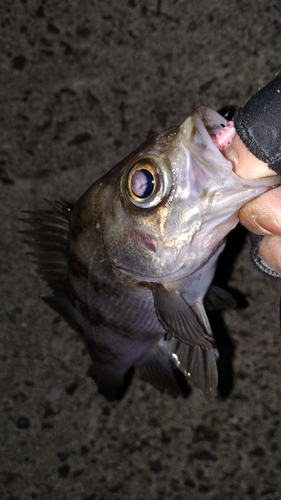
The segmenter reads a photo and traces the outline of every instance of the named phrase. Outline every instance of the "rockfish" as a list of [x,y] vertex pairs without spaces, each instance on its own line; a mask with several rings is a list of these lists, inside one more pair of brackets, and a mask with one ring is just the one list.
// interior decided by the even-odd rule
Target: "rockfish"
[[242,205],[281,182],[278,176],[245,181],[233,172],[232,163],[223,156],[218,138],[231,126],[227,120],[211,109],[201,106],[179,126],[171,128],[143,144],[92,185],[72,208],[58,202],[47,202],[52,210],[39,212],[29,212],[30,218],[26,220],[33,228],[24,232],[35,241],[28,242],[36,259],[39,272],[52,290],[54,294],[42,298],[61,315],[79,333],[88,349],[92,361],[91,372],[100,392],[110,400],[119,399],[123,394],[133,371],[160,390],[176,395],[182,392],[180,380],[190,380],[209,397],[217,386],[217,362],[218,354],[204,305],[209,303],[214,308],[224,306],[229,300],[229,294],[212,285],[217,262],[225,244],[225,237],[238,221],[237,214]]

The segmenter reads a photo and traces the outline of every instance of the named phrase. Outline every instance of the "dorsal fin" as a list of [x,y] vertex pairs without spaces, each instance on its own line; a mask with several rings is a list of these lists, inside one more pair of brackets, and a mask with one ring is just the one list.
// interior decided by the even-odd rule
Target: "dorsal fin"
[[25,241],[32,250],[28,253],[34,257],[38,272],[47,283],[54,293],[55,296],[60,296],[65,294],[65,288],[67,280],[67,272],[68,266],[67,261],[69,230],[69,222],[70,208],[61,202],[44,200],[51,207],[51,211],[25,211],[31,218],[20,219],[30,225],[33,229],[19,231],[34,240]]

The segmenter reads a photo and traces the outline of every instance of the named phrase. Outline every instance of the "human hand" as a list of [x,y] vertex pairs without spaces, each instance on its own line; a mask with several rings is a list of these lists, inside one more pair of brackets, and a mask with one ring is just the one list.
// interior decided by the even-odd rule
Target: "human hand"
[[250,231],[259,235],[264,235],[258,249],[259,254],[266,263],[277,272],[281,273],[281,186],[263,194],[252,201],[244,205],[239,211],[238,216],[241,223],[243,225]]
[[[281,174],[281,143],[280,139],[281,133],[281,74],[278,74],[274,79],[261,89],[248,101],[244,107],[236,110],[234,117],[234,125],[236,132],[232,141],[223,153],[232,163],[233,171],[239,176],[245,179],[261,178],[274,175]],[[281,274],[281,186],[267,192],[243,206],[238,214],[240,222],[253,233],[263,236],[258,247],[258,254],[269,267]],[[258,241],[253,241],[252,256],[257,264],[255,259],[256,245]]]
[[[281,186],[267,192],[246,204],[239,211],[238,216],[241,224],[253,233],[265,236],[259,245],[258,252],[264,261],[273,269],[281,274]],[[276,175],[272,169],[269,169],[267,163],[263,162],[254,156],[246,147],[237,134],[236,134],[231,144],[223,153],[232,163],[234,172],[241,177],[247,179],[251,179],[269,176]]]

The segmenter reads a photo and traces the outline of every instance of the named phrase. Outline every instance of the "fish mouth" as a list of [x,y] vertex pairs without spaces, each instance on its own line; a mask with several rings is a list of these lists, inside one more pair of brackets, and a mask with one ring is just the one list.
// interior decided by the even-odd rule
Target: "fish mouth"
[[238,137],[236,131],[233,120],[228,121],[219,114],[207,107],[201,107],[196,110],[199,115],[213,143],[227,160],[231,162],[233,172],[240,177],[250,180],[277,175],[269,169],[267,164],[249,154],[244,145],[242,147],[237,140]]
[[201,106],[195,111],[194,115],[198,114],[204,125],[211,139],[214,144],[220,151],[224,151],[231,143],[236,133],[233,120],[229,121],[221,115],[212,109],[205,106]]
[[228,123],[220,132],[214,135],[210,135],[213,142],[218,148],[220,151],[224,151],[231,144],[233,139],[236,132],[234,127],[234,123],[231,119]]
[[[233,139],[233,130],[230,134],[231,125],[230,122],[215,111],[205,106],[201,106],[195,110],[192,116],[188,117],[180,126],[180,140],[186,149],[198,162],[200,166],[215,182],[218,186],[222,186],[230,176],[233,170],[231,161],[228,160],[218,146],[218,138],[223,137],[222,141],[223,147],[228,147],[227,143]],[[225,137],[224,129],[228,129],[228,142]]]

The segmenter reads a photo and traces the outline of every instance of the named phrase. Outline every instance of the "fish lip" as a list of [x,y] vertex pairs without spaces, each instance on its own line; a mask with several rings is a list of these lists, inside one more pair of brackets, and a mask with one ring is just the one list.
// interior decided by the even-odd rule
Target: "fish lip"
[[[226,146],[219,147],[218,137],[224,136],[226,130],[231,128],[231,123],[234,125],[233,122],[229,121],[217,112],[214,110],[206,106],[200,106],[194,111],[193,115],[194,121],[198,131],[200,131],[201,135],[205,139],[207,147],[211,148],[220,158],[225,160],[229,163],[232,163],[224,156],[223,151]],[[230,141],[228,145],[229,146],[234,138],[235,132],[234,126],[232,126],[233,134]]]
[[184,146],[199,163],[202,169],[215,181],[218,186],[222,186],[226,182],[232,171],[232,164],[222,153],[213,140],[213,137],[225,128],[230,123],[217,112],[205,106],[201,106],[180,125],[181,136],[181,140]]
[[206,106],[200,106],[195,110],[194,115],[198,114],[206,129],[210,137],[215,137],[219,133],[223,131],[225,127],[229,126],[229,121],[225,118],[219,113],[212,109]]

